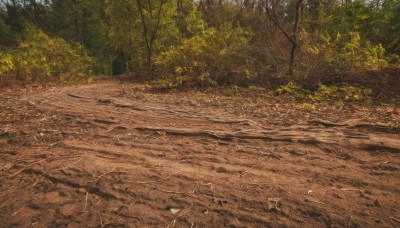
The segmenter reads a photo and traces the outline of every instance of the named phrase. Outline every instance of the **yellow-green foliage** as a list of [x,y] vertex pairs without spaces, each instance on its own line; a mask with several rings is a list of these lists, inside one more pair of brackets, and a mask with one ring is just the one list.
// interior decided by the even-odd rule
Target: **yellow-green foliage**
[[372,104],[372,93],[373,93],[371,89],[366,89],[353,86],[344,86],[340,87],[336,86],[328,86],[320,84],[318,89],[316,91],[312,91],[306,90],[301,86],[293,82],[289,82],[289,83],[280,87],[273,92],[277,95],[284,95],[293,97],[299,99],[308,100],[312,102],[337,103],[339,106],[343,106],[343,101],[352,102],[360,102],[366,104]]
[[372,89],[365,89],[353,86],[345,86],[341,87],[335,86],[331,86],[319,85],[319,89],[313,93],[308,96],[311,100],[316,101],[336,101],[336,102],[340,101],[363,102],[366,104],[370,104],[372,101],[371,97],[372,93]]
[[314,105],[309,103],[303,103],[301,104],[297,104],[293,107],[296,109],[306,111],[310,111],[314,109]]
[[306,96],[307,91],[305,90],[299,85],[293,82],[289,82],[288,84],[284,85],[281,86],[274,91],[274,94],[279,95],[283,95],[292,96],[296,98],[302,98]]
[[302,45],[302,51],[307,55],[322,57],[322,60],[331,65],[340,67],[337,69],[343,71],[364,69],[373,70],[380,69],[388,66],[388,62],[385,56],[385,49],[379,44],[375,45],[368,41],[363,40],[358,32],[351,32],[345,35],[338,33],[336,37],[333,38],[325,34],[320,36],[319,41],[311,39],[307,33],[303,32],[301,35]]
[[8,51],[9,55],[6,59],[9,67],[5,68],[4,74],[15,74],[17,79],[23,80],[40,81],[76,81],[85,80],[89,77],[92,64],[92,59],[88,56],[86,51],[81,46],[73,47],[62,39],[50,37],[39,30],[30,28],[26,31],[24,40],[20,42],[19,46]]
[[244,54],[244,48],[249,39],[251,34],[242,28],[234,28],[229,24],[227,24],[219,30],[211,28],[186,40],[179,46],[163,53],[156,57],[156,68],[161,78],[162,86],[171,87],[183,86],[185,83],[201,85],[215,85],[224,83],[228,84],[241,78],[249,78],[254,76],[253,70],[250,66],[251,62],[248,57]]
[[0,80],[2,76],[8,72],[15,70],[15,65],[14,65],[12,60],[13,60],[12,56],[8,54],[3,51],[1,51],[0,54]]
[[230,97],[234,97],[239,95],[240,93],[240,88],[238,86],[234,85],[229,87],[225,90],[225,95]]

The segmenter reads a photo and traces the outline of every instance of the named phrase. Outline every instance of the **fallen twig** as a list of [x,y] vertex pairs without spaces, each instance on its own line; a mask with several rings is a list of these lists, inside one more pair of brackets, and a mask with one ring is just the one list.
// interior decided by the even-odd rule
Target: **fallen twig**
[[85,203],[83,211],[84,213],[86,210],[88,199],[88,194],[89,194],[87,190],[86,194]]
[[389,216],[389,218],[400,223],[400,219],[399,219],[395,217]]
[[351,227],[352,220],[352,216],[351,215],[350,220],[348,226],[349,227]]
[[8,178],[12,178],[16,176],[22,172],[29,168],[35,164],[39,163],[48,159],[50,157],[43,159],[32,163],[26,166],[25,166],[19,170],[9,175]]
[[114,166],[111,170],[94,178],[93,180],[87,181],[88,182],[96,182],[102,177],[108,174],[113,172],[113,170],[117,167]]
[[82,96],[69,93],[67,95],[74,98],[83,99],[90,99],[88,97],[84,97]]
[[45,177],[42,177],[42,178],[36,181],[27,187],[25,188],[27,189],[31,188],[35,186],[39,183],[45,179]]
[[103,221],[101,215],[102,214],[98,212],[99,218],[100,218],[101,226],[102,227],[104,227]]
[[154,189],[158,190],[162,192],[174,194],[180,194],[188,196],[190,196],[190,194],[183,192],[178,192],[174,191],[166,190],[161,189],[153,185],[152,185]]
[[14,200],[14,198],[10,198],[8,199],[0,205],[0,209],[6,205],[8,203]]
[[[118,221],[122,220],[120,217],[120,215],[122,212],[124,208],[125,208],[127,207],[124,206],[120,207],[119,211],[115,216],[115,218],[114,218],[114,215],[112,215],[110,214],[106,222],[105,223],[106,226],[110,221],[111,220],[117,220],[115,219],[116,217],[118,220]],[[128,210],[129,210],[131,206],[131,204],[128,208],[127,206]]]
[[214,187],[212,183],[211,182],[209,183],[200,183],[200,185],[205,186],[210,186],[209,190],[213,189]]
[[348,189],[344,188],[339,190],[346,191],[360,191],[360,192],[363,190],[357,189]]
[[171,228],[174,227],[175,224],[177,219],[180,217],[181,217],[186,214],[186,213],[190,211],[190,210],[193,206],[193,203],[191,206],[183,210],[178,214],[180,215],[177,215],[174,219],[167,227],[167,228]]
[[14,187],[12,188],[7,190],[3,192],[0,192],[0,196],[3,197],[1,196],[6,195],[10,192],[12,192],[16,190],[17,188],[18,190],[18,187]]
[[[58,171],[68,169],[66,168],[71,168],[72,166],[73,165],[74,165],[80,162],[83,158],[84,157],[87,155],[87,152],[81,156],[78,160],[72,163],[68,163],[70,164],[66,166],[63,166],[60,168],[52,170],[49,174],[52,174]],[[72,156],[75,157],[77,156]]]
[[[239,177],[242,177],[248,173],[248,171],[249,171],[254,168],[262,162],[266,157],[265,156],[262,158],[255,164],[251,167],[240,173]],[[264,155],[270,156],[271,154],[275,149],[276,148],[272,148],[271,153],[265,153]]]
[[118,157],[111,157],[107,156],[99,155],[96,154],[95,156],[97,157],[109,159],[118,159]]
[[278,185],[278,188],[290,195],[293,195],[291,193],[284,188],[282,186]]
[[305,198],[306,203],[307,202],[311,202],[320,204],[324,205],[324,203],[319,201],[313,200],[309,198]]
[[241,172],[239,176],[242,177],[248,173],[248,171],[249,171],[254,168],[262,162],[266,157],[264,157],[261,159],[255,164],[253,166],[242,172]]
[[[142,182],[140,181],[135,181],[134,183],[142,184],[146,184],[155,183],[160,181],[165,180],[178,173],[183,172],[181,169],[180,171],[179,171],[172,173],[166,177],[165,178],[161,178],[157,180],[153,181]],[[134,182],[132,181],[127,181],[130,182]]]

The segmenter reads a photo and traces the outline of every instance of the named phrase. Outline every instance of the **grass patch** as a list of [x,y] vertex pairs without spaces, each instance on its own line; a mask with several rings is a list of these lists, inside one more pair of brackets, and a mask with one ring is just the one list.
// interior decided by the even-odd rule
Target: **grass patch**
[[310,108],[309,105],[304,105],[308,103],[317,103],[330,104],[335,105],[341,107],[346,103],[358,103],[366,105],[371,105],[374,103],[372,97],[373,93],[371,89],[347,85],[345,86],[334,86],[336,85],[329,86],[321,84],[317,87],[319,88],[314,91],[306,90],[301,86],[293,82],[289,82],[288,84],[278,87],[273,93],[275,95],[283,95],[296,98],[297,100],[304,101],[303,108],[306,109]]
[[0,138],[7,140],[8,145],[9,144],[12,144],[18,141],[18,137],[17,134],[3,133],[1,135],[0,133]]

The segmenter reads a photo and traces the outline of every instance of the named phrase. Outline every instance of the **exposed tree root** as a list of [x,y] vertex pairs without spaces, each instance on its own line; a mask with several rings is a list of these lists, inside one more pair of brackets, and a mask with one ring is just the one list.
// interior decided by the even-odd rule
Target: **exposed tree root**
[[269,130],[265,129],[261,130],[255,129],[242,129],[235,131],[216,131],[187,128],[170,128],[148,127],[136,127],[135,129],[142,131],[163,131],[172,135],[176,135],[194,137],[201,136],[224,140],[230,140],[235,138],[244,139],[256,139],[274,141],[278,141],[297,142],[309,144],[323,143],[338,144],[349,144],[354,147],[370,150],[374,149],[385,150],[393,152],[400,152],[400,142],[396,139],[357,132],[348,131],[344,132],[339,130],[337,131],[331,131],[323,129],[300,127],[287,128],[283,129]]

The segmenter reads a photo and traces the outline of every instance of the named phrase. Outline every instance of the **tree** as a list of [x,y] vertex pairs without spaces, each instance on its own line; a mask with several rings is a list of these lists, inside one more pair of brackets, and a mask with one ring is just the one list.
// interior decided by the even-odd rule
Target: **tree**
[[[133,71],[138,72],[145,71],[150,72],[153,68],[153,60],[154,56],[179,44],[184,37],[178,28],[177,23],[181,22],[178,16],[177,1],[173,1],[159,0],[155,1],[141,0],[126,0],[128,1],[116,0],[112,1],[108,0],[106,3],[107,7],[106,12],[109,22],[109,36],[111,45],[117,55],[121,52],[125,63],[125,72]],[[186,29],[194,31],[189,25]],[[188,15],[192,15],[189,11]]]
[[140,26],[136,12],[137,12],[137,6],[134,1],[112,0],[106,0],[106,7],[105,11],[108,23],[108,37],[114,58],[113,71],[115,73],[121,73],[125,72],[130,73],[133,67],[133,62],[137,63],[134,67],[141,68],[141,59],[140,38],[137,31]]
[[145,43],[147,48],[147,59],[148,69],[152,71],[152,66],[153,44],[156,39],[157,33],[159,29],[160,23],[162,17],[163,7],[166,1],[162,0],[159,0],[158,4],[152,4],[150,0],[147,1],[147,9],[143,5],[142,0],[136,0],[138,7],[139,12],[141,21],[143,28],[143,35],[145,39]]
[[177,16],[175,20],[175,23],[183,39],[184,38],[189,38],[204,30],[205,28],[205,22],[201,19],[201,15],[199,11],[198,10],[197,6],[193,0],[177,0],[176,2],[176,6]]
[[53,0],[50,6],[51,12],[48,22],[48,27],[45,31],[52,35],[61,37],[70,42],[76,42],[86,47],[96,59],[97,64],[94,70],[97,73],[107,74],[111,73],[111,58],[109,52],[109,41],[107,35],[107,26],[104,10],[104,4],[105,0]]
[[311,33],[315,34],[318,33],[318,32],[320,28],[320,13],[319,15],[320,0],[309,0],[308,2],[308,6],[310,17],[309,15],[310,23],[310,29]]
[[292,29],[292,33],[291,35],[283,28],[281,24],[276,17],[274,17],[270,11],[270,7],[266,4],[266,11],[268,16],[280,30],[292,45],[290,52],[289,72],[288,73],[290,77],[291,75],[292,77],[295,63],[295,52],[297,48],[298,45],[297,40],[297,34],[300,18],[300,8],[303,0],[297,0],[295,6],[295,19],[294,24]]

